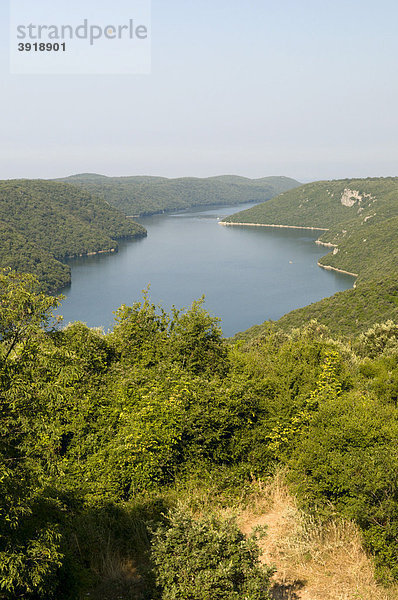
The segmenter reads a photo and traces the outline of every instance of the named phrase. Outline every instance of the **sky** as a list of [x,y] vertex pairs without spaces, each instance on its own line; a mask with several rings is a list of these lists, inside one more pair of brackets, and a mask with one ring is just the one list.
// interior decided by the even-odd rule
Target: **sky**
[[[199,0],[152,0],[152,21],[151,26],[152,62],[151,73],[143,75],[10,75],[9,60],[9,0],[0,0],[0,70],[1,78],[0,109],[0,178],[50,178],[85,172],[94,172],[112,176],[127,175],[195,176],[202,177],[230,173],[256,178],[273,175],[286,175],[302,181],[356,177],[398,175],[398,3],[394,0]],[[99,10],[128,0],[82,0],[88,11]],[[57,0],[52,0],[52,16],[57,14]]]

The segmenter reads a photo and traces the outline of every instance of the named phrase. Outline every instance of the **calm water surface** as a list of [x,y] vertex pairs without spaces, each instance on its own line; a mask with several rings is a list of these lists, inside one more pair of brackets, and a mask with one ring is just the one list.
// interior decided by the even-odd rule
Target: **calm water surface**
[[318,268],[317,261],[327,250],[313,243],[320,233],[303,230],[219,226],[218,219],[253,205],[216,208],[143,218],[139,221],[148,229],[148,238],[120,243],[118,254],[100,255],[69,260],[72,271],[72,285],[61,292],[66,296],[59,312],[64,316],[64,322],[80,320],[91,326],[102,326],[107,330],[113,326],[113,312],[123,303],[130,304],[141,299],[143,289],[150,285],[150,299],[168,310],[173,304],[178,308],[189,305],[205,293],[205,308],[220,319],[224,334],[228,336],[269,319],[276,320],[287,312],[351,287],[354,281],[352,277]]

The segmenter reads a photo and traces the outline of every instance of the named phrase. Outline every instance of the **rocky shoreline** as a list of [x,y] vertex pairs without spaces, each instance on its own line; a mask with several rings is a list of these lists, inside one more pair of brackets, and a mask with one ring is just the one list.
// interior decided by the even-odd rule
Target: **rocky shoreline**
[[360,275],[355,273],[354,273],[328,265],[324,265],[319,260],[317,263],[318,266],[327,270],[332,270],[341,273],[349,275],[357,278]]
[[247,223],[228,222],[224,221],[219,221],[219,225],[228,226],[249,226],[260,227],[281,228],[300,229],[311,230],[326,231],[330,230],[327,228],[315,227],[307,226],[295,226],[285,225],[269,224]]

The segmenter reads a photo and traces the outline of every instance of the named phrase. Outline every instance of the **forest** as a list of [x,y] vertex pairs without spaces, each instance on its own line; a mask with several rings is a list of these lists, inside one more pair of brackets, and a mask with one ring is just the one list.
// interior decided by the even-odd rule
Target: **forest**
[[71,280],[70,267],[63,262],[69,257],[98,252],[117,251],[117,240],[146,236],[146,231],[142,226],[126,219],[124,215],[101,200],[84,191],[68,185],[40,180],[12,180],[0,182],[0,267],[10,267],[20,272],[29,272],[35,274],[42,283],[43,289],[53,292],[69,284]]
[[140,176],[122,177],[107,177],[103,175],[91,174],[80,174],[71,176],[60,180],[79,187],[103,199],[123,212],[128,216],[140,216],[185,209],[197,206],[222,205],[231,205],[249,202],[263,202],[285,191],[301,185],[296,180],[286,177],[269,177],[254,179],[231,175],[218,176],[206,178],[197,178],[189,177],[174,179],[159,177]]
[[258,527],[245,535],[233,513],[235,506],[250,506],[254,495],[282,471],[305,519],[315,519],[325,527],[338,522],[352,523],[371,558],[378,583],[388,590],[398,578],[398,407],[398,325],[389,319],[353,336],[333,335],[327,327],[312,320],[284,332],[270,324],[254,340],[225,341],[217,320],[204,310],[201,298],[185,309],[168,312],[152,304],[146,292],[140,302],[116,310],[114,330],[106,334],[76,321],[63,329],[51,313],[61,300],[43,293],[35,276],[4,269],[0,275],[0,350],[1,404],[0,451],[0,599],[117,599],[264,600],[275,598],[274,565],[258,560],[267,544],[267,532]]

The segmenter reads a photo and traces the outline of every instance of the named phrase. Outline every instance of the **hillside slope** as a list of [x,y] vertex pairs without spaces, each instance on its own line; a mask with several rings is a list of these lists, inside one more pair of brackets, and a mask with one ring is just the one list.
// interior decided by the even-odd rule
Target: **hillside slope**
[[[266,203],[238,213],[225,219],[224,224],[243,223],[295,227],[311,227],[327,230],[320,233],[319,243],[329,247],[329,252],[317,263],[323,267],[347,271],[357,275],[356,289],[346,291],[285,315],[277,324],[285,329],[297,326],[313,318],[328,325],[334,333],[352,333],[370,326],[376,321],[397,317],[398,311],[397,267],[398,262],[398,178],[361,179],[319,182],[309,184],[282,194]],[[255,327],[244,335],[253,336],[261,333],[261,328]]]
[[366,220],[373,219],[379,222],[397,215],[397,208],[398,178],[369,178],[367,179],[351,179],[331,181],[324,181],[307,184],[281,194],[269,202],[235,214],[225,219],[226,222],[270,224],[320,228],[331,228],[343,222],[360,222]]
[[38,180],[0,181],[0,266],[36,274],[46,290],[56,290],[70,282],[70,268],[61,262],[67,257],[92,253],[114,251],[118,249],[116,239],[143,236],[147,233],[143,227],[128,220],[120,212],[83,190],[64,184]]
[[328,240],[335,245],[335,248],[319,261],[320,265],[344,270],[348,270],[358,274],[358,283],[382,276],[397,273],[398,259],[398,216],[392,218],[379,222],[372,220],[339,225],[335,233],[330,231],[319,239],[323,241]]
[[140,176],[128,177],[107,177],[95,174],[79,174],[60,180],[80,187],[96,195],[121,210],[127,215],[147,215],[165,211],[185,209],[196,206],[204,206],[218,204],[237,204],[247,202],[262,202],[268,200],[280,193],[301,185],[296,180],[285,177],[269,177],[253,180],[243,177],[228,175],[205,178],[185,178],[171,179],[159,177]]

